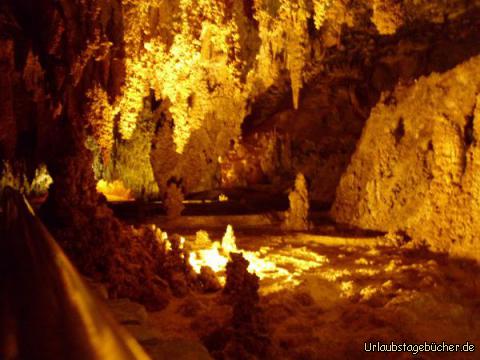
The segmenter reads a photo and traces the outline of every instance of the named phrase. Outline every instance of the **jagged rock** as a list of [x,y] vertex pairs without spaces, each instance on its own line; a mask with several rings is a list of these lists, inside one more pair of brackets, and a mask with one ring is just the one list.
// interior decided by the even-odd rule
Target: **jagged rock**
[[199,312],[201,310],[204,308],[204,305],[197,299],[192,296],[193,297],[187,297],[182,305],[178,307],[178,312],[182,314],[183,316],[188,317],[192,317],[196,316]]
[[269,353],[270,343],[268,336],[266,321],[262,316],[259,306],[259,297],[258,293],[259,285],[259,278],[254,274],[250,274],[247,270],[249,263],[241,254],[231,253],[230,255],[231,259],[227,265],[227,278],[224,290],[224,294],[233,307],[233,312],[231,320],[218,329],[218,328],[203,339],[203,342],[212,354],[217,358],[229,358],[248,359],[257,357],[264,358]]
[[[250,274],[247,270],[249,263],[240,253],[230,253],[230,257],[231,259],[228,263],[226,269],[227,276],[226,283],[224,289],[224,293],[235,297],[244,291],[248,291],[248,289],[254,292],[258,289],[258,278],[256,275]],[[258,296],[254,297],[258,300]],[[256,286],[255,283],[255,278],[256,280]]]
[[209,267],[202,266],[201,269],[198,279],[201,285],[201,289],[206,292],[214,292],[220,290],[222,287],[215,272]]
[[173,294],[178,297],[184,297],[188,294],[189,290],[188,284],[186,278],[185,279],[185,274],[177,272],[171,272],[169,278],[169,283]]
[[478,169],[480,164],[478,143],[480,111],[480,77],[478,71],[480,60],[478,56],[443,74],[436,73],[421,78],[412,85],[398,86],[393,94],[384,94],[381,102],[373,109],[351,162],[339,185],[332,213],[337,221],[365,228],[394,232],[403,232],[417,242],[425,242],[435,249],[473,258],[480,259],[479,235],[480,223],[475,215],[480,209]]
[[[144,303],[151,309],[165,307],[170,293],[161,278],[169,279],[164,270],[165,252],[147,232],[134,230],[117,220],[96,192],[96,181],[111,171],[125,173],[137,195],[155,190],[153,178],[163,194],[168,178],[182,179],[186,192],[218,186],[218,171],[222,156],[239,141],[242,123],[250,110],[248,129],[255,133],[262,125],[275,130],[277,122],[287,124],[282,131],[296,134],[285,165],[279,176],[287,178],[300,170],[312,180],[314,193],[327,204],[331,202],[338,179],[349,160],[370,107],[378,100],[379,92],[399,80],[412,81],[421,74],[445,70],[478,53],[478,1],[402,1],[406,21],[401,32],[379,37],[371,22],[372,0],[317,2],[315,6],[308,2],[232,1],[229,7],[221,1],[198,2],[81,0],[76,2],[56,1],[3,2],[0,8],[0,91],[0,161],[8,160],[23,176],[30,177],[43,162],[53,180],[47,202],[42,207],[42,217],[73,261],[84,274],[105,283],[111,296],[131,298]],[[426,225],[421,237],[445,239],[435,243],[442,249],[449,249],[452,240],[467,235],[453,247],[476,248],[476,225],[464,227],[475,207],[464,206],[475,187],[458,190],[458,173],[468,161],[460,157],[453,181],[437,190],[456,199],[433,204],[431,209],[441,208],[442,227]],[[434,130],[452,140],[451,148],[463,155],[460,143],[468,137],[462,123],[448,120]],[[375,75],[376,88],[372,90],[370,79],[379,62],[388,64],[388,73]],[[387,33],[401,25],[389,12]],[[433,144],[435,154],[446,153],[439,141]],[[261,159],[260,168],[270,171],[268,159]],[[404,48],[405,39],[411,39],[411,45]],[[399,125],[395,138],[402,138]],[[361,214],[370,211],[359,205]],[[133,170],[143,168],[141,177]],[[396,4],[401,1],[375,1]],[[382,87],[382,78],[390,84]],[[274,114],[282,114],[269,122]],[[441,104],[444,97],[436,96]]]
[[372,21],[378,29],[379,33],[387,35],[392,35],[404,24],[405,20],[405,12],[402,1],[394,0],[373,0],[373,12]]

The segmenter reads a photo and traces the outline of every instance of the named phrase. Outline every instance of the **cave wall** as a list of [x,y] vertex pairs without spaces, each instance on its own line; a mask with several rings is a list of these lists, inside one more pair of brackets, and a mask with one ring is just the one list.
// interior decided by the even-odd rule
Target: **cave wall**
[[[368,115],[364,104],[355,104],[356,85],[343,85],[330,91],[316,87],[328,96],[308,100],[309,84],[316,83],[321,72],[333,72],[336,82],[369,82],[369,63],[366,68],[361,63],[371,61],[369,51],[377,45],[378,35],[389,36],[419,23],[442,24],[460,18],[479,3],[462,1],[446,2],[373,0],[355,1],[342,0],[208,1],[124,1],[122,3],[124,31],[124,58],[125,76],[121,93],[107,99],[102,88],[95,85],[89,92],[92,101],[90,123],[94,124],[94,134],[103,158],[122,153],[116,149],[129,141],[137,124],[145,120],[144,111],[161,109],[161,114],[153,119],[156,129],[152,139],[151,166],[160,194],[164,192],[166,183],[172,178],[181,179],[185,192],[206,190],[218,186],[221,178],[221,158],[239,138],[244,117],[251,116],[253,125],[280,111],[291,112],[304,106],[303,117],[322,116],[327,133],[341,133],[353,139],[344,141],[344,145],[333,149],[331,143],[319,146],[299,140],[293,142],[297,149],[314,149],[298,153],[298,168],[304,168],[316,182],[313,193],[318,201],[332,203],[335,185],[350,155],[362,124]],[[143,188],[154,189],[133,173],[123,181],[129,183],[136,194]],[[122,157],[123,168],[138,169],[137,156]],[[327,171],[337,174],[323,185],[318,174]],[[301,114],[283,116],[293,123],[302,118]],[[99,160],[104,172],[110,174],[108,161]],[[306,126],[300,129],[301,136],[312,133]],[[335,82],[318,81],[324,86],[335,87]],[[331,156],[320,161],[315,160],[329,151]],[[339,61],[345,69],[331,69]],[[326,110],[325,100],[336,103]],[[348,125],[338,125],[344,116]],[[316,100],[323,109],[316,111]],[[154,96],[148,104],[144,99]],[[122,171],[112,177],[122,177]]]
[[350,164],[338,187],[332,214],[337,221],[369,229],[403,233],[420,243],[424,242],[436,250],[446,251],[456,255],[480,259],[479,221],[477,215],[480,204],[479,190],[480,186],[479,170],[480,162],[479,134],[480,128],[480,57],[477,56],[445,73],[435,73],[421,78],[413,83],[400,85],[391,93],[384,93],[381,100],[373,110],[367,122]]
[[[171,177],[182,179],[186,191],[204,190],[217,186],[221,180],[221,159],[240,136],[241,125],[253,132],[275,129],[291,134],[294,169],[279,169],[280,173],[304,171],[313,182],[312,193],[315,199],[327,203],[332,201],[334,188],[353,150],[370,108],[378,100],[380,92],[392,87],[399,80],[412,79],[450,62],[454,65],[467,58],[469,45],[461,42],[470,35],[455,30],[469,29],[470,24],[458,25],[479,6],[479,1],[413,1],[367,0],[355,2],[346,0],[250,1],[184,1],[94,0],[85,2],[45,1],[8,2],[2,8],[2,68],[7,75],[2,78],[2,116],[0,146],[3,160],[15,160],[12,168],[32,175],[41,162],[50,162],[49,171],[59,171],[58,182],[70,176],[55,162],[69,154],[83,153],[85,145],[92,152],[95,178],[91,183],[101,178],[112,181],[119,177],[136,195],[161,193]],[[92,161],[85,151],[85,164]],[[88,197],[95,201],[94,190]]]
[[[480,53],[480,41],[477,30],[479,13],[478,8],[466,6],[466,3],[404,3],[402,17],[393,19],[397,25],[385,23],[391,17],[377,15],[381,11],[390,11],[385,8],[373,16],[369,10],[361,7],[351,9],[356,20],[351,25],[347,24],[332,38],[321,36],[322,52],[321,61],[316,60],[314,70],[309,71],[299,97],[298,109],[289,106],[288,78],[281,78],[265,92],[258,96],[243,124],[244,132],[241,150],[229,158],[223,166],[232,169],[239,168],[236,175],[245,174],[243,178],[239,175],[234,183],[238,185],[251,183],[251,174],[260,174],[257,178],[278,188],[287,189],[299,171],[305,175],[309,182],[310,198],[323,208],[329,208],[335,199],[336,188],[349,163],[371,109],[379,100],[382,92],[391,91],[398,82],[412,82],[419,77],[436,71],[443,72]],[[283,144],[281,152],[259,151],[260,139],[274,136]],[[261,163],[271,164],[267,172]],[[262,161],[253,161],[258,156]],[[456,8],[452,13],[452,6]]]
[[[104,87],[94,84],[89,91],[90,111],[87,115],[93,127],[93,136],[97,143],[96,162],[99,166],[98,174],[106,174],[107,180],[117,177],[129,184],[136,194],[145,185],[140,175],[126,178],[122,172],[110,171],[109,157],[123,168],[138,169],[137,155],[115,159],[124,145],[129,143],[137,125],[145,121],[145,107],[154,112],[159,110],[159,116],[146,120],[155,122],[155,132],[151,140],[151,167],[161,195],[170,178],[181,179],[184,190],[188,192],[205,190],[218,186],[220,177],[220,159],[240,135],[242,121],[249,111],[250,103],[272,85],[282,83],[282,92],[290,92],[286,102],[291,106],[298,107],[300,92],[308,72],[315,72],[311,64],[322,57],[323,38],[337,40],[343,23],[354,23],[353,16],[347,16],[348,1],[240,1],[131,1],[123,0],[122,5],[123,12],[125,77],[121,93],[107,98]],[[354,7],[364,14],[370,5],[368,1]],[[146,103],[145,99],[153,94],[153,101]]]
[[[14,25],[9,25],[25,42],[32,41],[35,45],[29,57],[28,76],[34,79],[25,84],[25,103],[34,101],[36,105],[27,107],[35,116],[24,115],[29,131],[15,130],[22,143],[36,143],[24,157],[55,158],[44,139],[56,131],[60,137],[65,130],[58,125],[71,126],[68,122],[52,121],[64,118],[67,101],[74,107],[80,129],[72,129],[72,134],[83,132],[74,142],[93,151],[96,181],[121,179],[137,197],[160,197],[171,178],[181,179],[185,192],[205,190],[218,186],[221,181],[221,159],[240,136],[245,117],[253,128],[275,115],[272,126],[293,133],[294,169],[290,172],[304,171],[313,182],[312,193],[315,199],[328,204],[332,202],[335,185],[344,169],[374,99],[385,86],[392,86],[401,77],[412,78],[422,73],[417,63],[419,58],[409,54],[406,62],[385,55],[383,69],[374,59],[379,51],[392,51],[398,55],[394,47],[411,36],[410,30],[421,24],[443,27],[460,19],[478,5],[479,1],[439,1],[345,0],[249,1],[185,0],[179,1],[99,0],[84,2],[28,1],[10,5]],[[25,66],[29,45],[25,44],[24,49],[16,54],[18,71]],[[5,127],[18,126],[6,106]],[[414,39],[411,52],[424,53],[420,39]],[[46,14],[37,20],[33,14],[37,11]],[[398,36],[390,45],[383,39]],[[59,145],[54,151],[68,152]],[[42,113],[46,120],[35,121]],[[289,173],[288,169],[280,169],[280,173]]]
[[0,4],[1,65],[2,69],[0,100],[0,138],[1,160],[9,164],[3,168],[21,178],[35,172],[39,165],[44,163],[54,183],[50,187],[47,201],[42,206],[39,213],[59,243],[83,274],[106,284],[111,295],[137,299],[153,309],[164,306],[169,293],[164,281],[159,278],[159,267],[164,253],[152,230],[147,228],[134,230],[117,220],[97,192],[93,166],[95,154],[86,147],[87,141],[100,128],[103,135],[108,127],[101,121],[91,121],[90,113],[108,114],[107,106],[92,107],[91,95],[93,90],[102,101],[118,95],[125,71],[121,61],[124,50],[121,1],[92,0],[88,1],[11,1]]

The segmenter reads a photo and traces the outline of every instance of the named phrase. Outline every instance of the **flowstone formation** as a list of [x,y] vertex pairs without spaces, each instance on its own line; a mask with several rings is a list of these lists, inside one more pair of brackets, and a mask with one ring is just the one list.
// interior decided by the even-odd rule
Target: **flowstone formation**
[[284,228],[290,230],[298,231],[307,230],[311,227],[308,219],[309,209],[309,200],[307,184],[304,175],[300,173],[298,173],[295,182],[295,186],[288,196],[290,205],[290,207],[285,216]]
[[452,70],[442,74],[435,73],[427,77],[422,77],[412,85],[398,85],[394,92],[384,94],[380,103],[374,108],[346,173],[342,176],[332,214],[337,221],[365,228],[392,232],[403,231],[415,240],[426,242],[434,249],[472,258],[480,259],[480,222],[476,215],[480,209],[480,149],[478,141],[480,137],[480,57],[477,56]]

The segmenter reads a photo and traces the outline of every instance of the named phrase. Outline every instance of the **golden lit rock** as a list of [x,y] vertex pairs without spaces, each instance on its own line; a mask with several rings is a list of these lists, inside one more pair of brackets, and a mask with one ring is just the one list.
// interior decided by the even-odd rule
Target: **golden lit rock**
[[310,225],[308,218],[309,210],[309,198],[307,186],[305,178],[300,172],[295,179],[294,189],[289,193],[289,200],[290,206],[285,216],[284,228],[290,230],[300,231],[309,229]]
[[114,182],[109,183],[102,179],[97,182],[97,186],[96,188],[98,192],[102,193],[106,197],[108,201],[129,201],[134,199],[132,195],[130,190],[125,187],[122,181],[118,180],[112,181]]
[[105,90],[98,84],[87,92],[87,97],[89,100],[89,110],[87,114],[88,122],[92,128],[94,137],[99,146],[105,163],[108,163],[113,145],[114,141],[114,136],[113,132],[114,128],[114,119],[117,114],[118,110],[113,107],[109,102],[107,94]]
[[479,224],[475,216],[480,203],[476,196],[480,185],[477,173],[478,161],[478,149],[476,139],[478,127],[478,88],[480,81],[477,69],[480,65],[480,58],[477,56],[445,73],[423,77],[410,86],[398,86],[394,93],[384,98],[372,111],[347,172],[342,176],[332,213],[338,221],[350,223],[362,227],[393,232],[404,231],[419,242],[425,241],[434,249],[451,252],[478,259],[479,248],[474,239],[479,230]]
[[[72,351],[76,344],[99,338],[95,334],[57,335],[63,317],[52,316],[59,304],[50,290],[64,286],[58,276],[45,283],[56,258],[46,258],[40,242],[48,231],[100,296],[117,320],[132,333],[152,359],[339,359],[362,358],[370,340],[406,339],[419,344],[428,341],[480,344],[479,288],[480,200],[480,74],[480,0],[64,0],[60,1],[4,1],[0,7],[0,260],[2,269],[0,285],[0,358],[40,358],[84,360],[91,354]],[[129,344],[119,344],[98,358],[117,358]],[[84,317],[99,319],[91,306]],[[406,351],[400,357],[418,356],[414,351]],[[40,311],[49,303],[54,312]],[[38,346],[23,346],[37,340]]]
[[405,13],[403,7],[402,1],[394,0],[373,0],[373,12],[372,21],[375,25],[380,34],[387,35],[392,35],[403,25],[404,21]]

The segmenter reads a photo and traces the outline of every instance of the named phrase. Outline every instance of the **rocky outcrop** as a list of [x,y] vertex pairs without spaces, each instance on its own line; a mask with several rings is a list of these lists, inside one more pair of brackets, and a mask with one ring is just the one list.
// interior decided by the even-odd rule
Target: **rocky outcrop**
[[416,240],[427,243],[434,249],[464,256],[480,259],[480,222],[476,215],[480,209],[480,149],[478,141],[480,137],[480,58],[478,56],[442,74],[435,73],[427,77],[423,77],[411,84],[400,85],[391,93],[385,93],[368,120],[351,162],[338,187],[332,214],[337,221],[364,228],[394,232],[401,231]]
[[[322,60],[316,67],[317,73],[303,85],[297,111],[288,107],[288,98],[280,85],[274,86],[257,98],[252,107],[252,111],[243,124],[245,131],[243,144],[258,144],[264,133],[275,132],[283,147],[280,154],[263,151],[260,156],[269,158],[268,164],[273,164],[275,176],[283,174],[283,178],[294,177],[297,172],[302,172],[308,181],[311,199],[325,208],[329,208],[334,201],[336,188],[349,163],[371,109],[379,100],[382,92],[391,91],[398,82],[409,83],[422,76],[437,72],[444,72],[480,53],[480,40],[477,29],[480,25],[478,10],[467,13],[459,13],[454,17],[441,19],[444,12],[434,2],[404,6],[409,21],[393,35],[379,35],[376,29],[365,25],[360,28],[343,28],[338,47],[333,47],[326,51]],[[261,173],[278,188],[278,179],[258,166],[256,171],[249,169],[248,174]],[[250,159],[259,152],[246,147],[247,155],[240,158],[247,160],[248,167],[256,166]],[[278,159],[289,158],[289,163],[279,163]],[[432,10],[432,20],[426,15],[427,9]],[[415,22],[415,16],[423,20]]]

